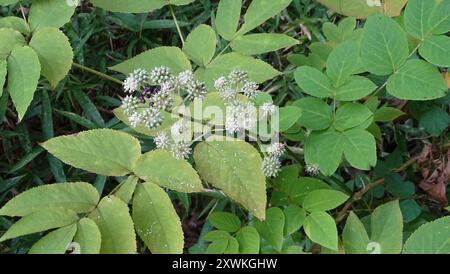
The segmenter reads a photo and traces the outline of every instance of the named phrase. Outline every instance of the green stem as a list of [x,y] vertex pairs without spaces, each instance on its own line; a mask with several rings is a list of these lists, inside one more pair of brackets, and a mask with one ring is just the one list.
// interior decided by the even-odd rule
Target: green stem
[[73,63],[72,66],[79,69],[83,70],[98,76],[102,78],[118,84],[123,86],[123,82],[117,79],[107,75],[103,73],[88,67],[82,65],[77,63]]
[[[182,42],[182,43],[184,47],[185,41],[182,33],[177,19],[175,15],[175,13],[173,9],[172,5],[169,4],[169,9],[173,19],[179,36]],[[170,4],[170,1],[169,2]]]

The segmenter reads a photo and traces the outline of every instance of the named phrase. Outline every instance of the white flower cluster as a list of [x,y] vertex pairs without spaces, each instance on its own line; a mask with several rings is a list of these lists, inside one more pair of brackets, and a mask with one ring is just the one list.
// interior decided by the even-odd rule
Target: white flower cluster
[[154,141],[157,149],[162,149],[170,151],[175,158],[180,159],[184,159],[188,158],[191,153],[191,142],[187,141],[179,136],[183,135],[187,130],[187,125],[181,120],[172,125],[171,130],[172,138],[168,136],[165,132],[160,132],[154,137]]
[[175,76],[171,72],[169,68],[165,67],[158,67],[153,69],[150,73],[143,69],[137,69],[127,76],[123,84],[123,90],[127,95],[122,102],[122,107],[125,115],[127,116],[131,126],[136,127],[142,125],[150,129],[154,129],[161,125],[164,120],[162,112],[170,110],[173,105],[173,97],[175,93],[186,96],[188,99],[193,100],[198,98],[202,98],[206,95],[207,91],[205,84],[201,81],[195,80],[191,71],[182,72]]
[[262,170],[266,177],[276,177],[278,174],[281,168],[281,164],[280,157],[284,154],[285,150],[285,145],[280,143],[272,143],[267,149],[267,151],[268,155],[263,159],[262,166]]
[[223,99],[227,102],[231,103],[236,100],[237,94],[243,94],[248,97],[252,98],[259,93],[258,87],[257,83],[250,80],[247,73],[239,70],[233,70],[228,76],[224,76],[217,79],[214,84],[215,88],[220,94]]
[[319,174],[320,170],[319,165],[315,164],[311,165],[307,165],[305,169],[306,173],[307,173],[312,176],[315,176]]
[[[239,70],[233,70],[228,76],[224,76],[217,79],[214,84],[215,88],[219,93],[221,97],[224,101],[226,106],[226,115],[225,128],[228,132],[235,133],[241,133],[246,130],[250,130],[255,128],[258,120],[258,115],[256,107],[251,103],[238,100],[238,95],[242,94],[251,99],[260,92],[256,83],[250,80],[247,73]],[[267,110],[267,112],[272,112],[272,110]]]

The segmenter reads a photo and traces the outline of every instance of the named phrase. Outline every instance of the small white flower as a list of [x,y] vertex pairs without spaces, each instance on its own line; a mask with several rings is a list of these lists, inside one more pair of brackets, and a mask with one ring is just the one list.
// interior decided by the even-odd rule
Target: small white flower
[[217,91],[221,92],[225,90],[228,86],[229,84],[226,78],[222,76],[216,80],[215,81],[214,86]]
[[255,96],[259,91],[258,89],[258,85],[255,82],[251,81],[246,81],[243,86],[242,89],[243,94],[249,98],[251,98]]
[[143,69],[136,69],[132,74],[132,76],[137,82],[141,84],[147,82],[149,79],[149,75],[147,71]]
[[175,142],[171,147],[171,151],[174,157],[178,159],[183,159],[188,158],[191,152],[190,144],[189,142],[181,141],[179,142]]
[[207,94],[207,90],[204,82],[195,80],[193,80],[187,85],[188,99],[192,100],[197,99],[202,99]]
[[177,77],[177,84],[180,88],[181,87],[188,85],[192,80],[193,82],[193,75],[192,71],[188,70],[185,71],[180,73],[179,73]]
[[234,104],[227,107],[226,119],[225,126],[226,130],[233,133],[242,132],[246,130],[250,130],[256,127],[257,121],[257,112],[255,107],[250,103],[238,102]]
[[313,176],[318,175],[320,171],[320,169],[319,165],[315,164],[311,165],[307,165],[305,169],[307,173]]
[[148,81],[149,76],[146,70],[142,69],[136,69],[134,72],[130,73],[128,77],[125,80],[123,84],[123,88],[126,93],[132,93],[137,90],[138,90],[141,85]]
[[163,132],[159,132],[154,138],[155,146],[156,144],[157,149],[168,149],[170,145],[170,140],[167,134]]
[[237,93],[236,90],[230,87],[226,87],[226,88],[220,91],[219,94],[224,101],[228,103],[231,102],[233,102],[236,98]]
[[150,74],[150,79],[152,82],[156,84],[161,85],[166,82],[173,81],[173,77],[169,68],[161,66],[162,67],[157,67],[152,70]]
[[281,143],[273,143],[267,148],[267,152],[272,156],[279,158],[280,157],[284,154],[286,149],[285,150],[285,145]]
[[230,73],[229,77],[230,81],[237,84],[240,83],[242,84],[248,80],[248,76],[247,72],[240,70],[234,70]]
[[170,93],[169,89],[161,89],[160,91],[153,95],[150,99],[150,105],[155,108],[159,110],[165,110],[169,109],[172,106],[173,102],[173,98],[171,93]]
[[264,158],[262,164],[262,168],[261,166],[263,172],[266,177],[276,177],[279,172],[281,168],[281,163],[279,159],[276,157],[270,156]]
[[273,114],[277,111],[277,108],[273,103],[267,102],[260,107],[260,109],[262,117],[267,117]]
[[124,110],[124,114],[128,116],[130,116],[134,113],[135,113],[139,104],[139,99],[133,96],[126,96],[122,101],[122,107]]
[[143,117],[144,117],[143,122],[148,129],[153,129],[158,127],[162,124],[163,118],[163,117],[160,111],[156,109],[152,108],[151,108],[144,110]]
[[130,93],[130,94],[134,92],[138,89],[139,85],[140,84],[136,81],[137,80],[131,77],[127,77],[123,83],[123,89],[126,93]]
[[132,127],[135,128],[137,127],[143,122],[144,118],[144,114],[139,112],[136,112],[132,114],[128,119]]

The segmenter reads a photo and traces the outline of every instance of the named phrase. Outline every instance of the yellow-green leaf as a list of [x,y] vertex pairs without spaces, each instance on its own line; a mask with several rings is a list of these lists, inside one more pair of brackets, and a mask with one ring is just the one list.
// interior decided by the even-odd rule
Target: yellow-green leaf
[[74,238],[74,242],[79,243],[81,251],[80,249],[81,254],[99,254],[101,247],[101,236],[100,231],[96,223],[92,219],[86,218],[82,218],[77,224],[77,231]]
[[59,228],[51,232],[46,235],[33,245],[29,251],[29,254],[65,254],[68,246],[72,240],[77,230],[77,224],[71,224],[71,225]]
[[122,176],[130,173],[141,154],[141,148],[138,140],[130,135],[122,132],[108,129],[98,129],[94,130],[86,131],[73,135],[56,137],[40,145],[62,161],[75,167],[106,176]]
[[181,192],[189,193],[202,191],[203,187],[197,173],[187,161],[175,158],[170,152],[163,150],[155,150],[142,155],[142,156],[138,161],[134,170],[134,173],[140,178],[145,181],[150,182]]
[[25,216],[31,213],[44,210],[55,207],[61,207],[72,210],[77,213],[88,212],[95,208],[99,200],[99,195],[96,189],[91,184],[80,182],[76,183],[63,183],[40,186],[32,188],[16,196],[0,209],[0,215],[13,216]]
[[107,254],[136,254],[136,238],[132,219],[130,215],[128,206],[118,198],[114,196],[107,196],[101,200],[97,208],[89,216],[97,225],[101,234],[101,248],[100,253]]
[[249,211],[262,221],[265,217],[266,199],[266,194],[265,177],[261,170],[262,160],[260,154],[254,147],[247,143],[239,140],[232,140],[230,141],[209,141],[203,142],[197,145],[194,152],[194,157],[197,169],[201,177],[208,183],[224,191],[224,193],[234,200],[241,204]]
[[43,231],[73,224],[78,220],[78,216],[74,211],[62,208],[49,208],[44,210],[34,212],[22,218],[11,226],[7,232],[0,238],[0,242],[10,239],[25,235]]
[[149,248],[153,254],[182,254],[184,245],[184,238],[180,220],[167,193],[160,187],[152,183],[138,184],[133,200],[133,209],[132,214],[137,233]]
[[34,49],[38,56],[41,66],[41,74],[47,78],[54,88],[68,73],[72,64],[73,54],[72,49],[67,37],[58,29],[45,27],[36,31],[31,40],[29,45]]
[[17,47],[13,49],[8,59],[8,88],[10,95],[18,113],[19,119],[21,121],[33,99],[34,93],[37,87],[38,81],[40,77],[41,66],[36,52],[30,46],[24,46],[22,47]]

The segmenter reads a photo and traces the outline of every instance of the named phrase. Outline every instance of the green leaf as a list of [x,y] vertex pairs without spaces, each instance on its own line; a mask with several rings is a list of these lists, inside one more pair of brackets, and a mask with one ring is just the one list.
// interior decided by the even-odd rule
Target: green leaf
[[211,225],[220,230],[222,230],[228,232],[235,232],[239,230],[241,226],[241,223],[239,218],[235,215],[231,213],[225,212],[214,212],[209,215],[208,220],[211,224]]
[[403,100],[430,100],[443,97],[448,93],[448,88],[443,78],[435,67],[430,64],[420,60],[409,60],[399,71],[389,78],[387,85],[387,91],[392,95]]
[[101,234],[101,248],[100,253],[107,254],[136,254],[136,238],[133,225],[133,222],[129,212],[128,206],[118,198],[114,196],[107,196],[102,199],[96,209],[89,216],[97,225]]
[[33,36],[30,42],[30,47],[32,47],[38,55],[41,66],[41,74],[47,78],[54,88],[68,73],[72,65],[73,53],[68,39],[60,30],[53,28],[45,28],[40,28]]
[[132,214],[137,233],[149,248],[153,254],[182,254],[184,245],[183,233],[180,220],[167,193],[160,187],[152,183],[138,184],[133,200],[133,209]]
[[403,251],[404,254],[450,254],[450,217],[444,217],[425,224],[421,226],[409,237],[404,246]]
[[261,236],[264,239],[275,249],[280,252],[282,248],[283,243],[284,235],[285,215],[281,209],[276,207],[271,208],[267,209],[266,216],[266,220],[264,221],[254,220],[254,226]]
[[305,221],[304,228],[306,234],[312,241],[317,243],[324,247],[337,251],[338,249],[338,235],[335,221],[330,215],[325,212],[316,211],[307,216]]
[[1,18],[0,19],[0,29],[3,28],[8,28],[13,29],[25,35],[29,35],[31,31],[29,26],[27,22],[23,19],[19,17],[13,16],[9,16]]
[[353,101],[358,100],[372,93],[377,87],[372,81],[364,77],[358,76],[351,76],[346,82],[335,91],[334,99],[341,101]]
[[19,119],[21,121],[33,98],[34,93],[37,87],[41,69],[38,57],[34,50],[26,45],[22,47],[17,47],[13,49],[8,59],[8,88],[10,95],[18,113]]
[[307,194],[303,202],[303,208],[307,211],[312,212],[321,211],[325,211],[337,208],[337,207],[345,202],[349,197],[349,196],[340,191],[321,189],[323,190],[315,190]]
[[400,253],[402,249],[403,237],[403,221],[401,212],[398,200],[386,203],[376,208],[372,214],[371,219],[371,241],[380,244],[380,252],[383,254],[395,254]]
[[[259,107],[265,104],[266,103],[273,103],[273,99],[272,99],[271,95],[265,92],[259,92],[261,93],[257,93],[251,100],[254,104],[255,106]],[[209,94],[211,94],[210,92]]]
[[7,58],[12,50],[16,47],[22,46],[26,44],[26,42],[24,38],[21,33],[13,29],[9,28],[0,28],[0,60],[3,60]]
[[91,184],[80,182],[76,183],[62,183],[40,186],[32,188],[16,196],[0,209],[0,215],[11,216],[25,216],[35,212],[49,209],[55,207],[62,207],[78,213],[88,212],[94,209],[99,200],[99,195],[96,189]]
[[203,236],[203,240],[209,242],[213,242],[218,240],[227,239],[231,238],[231,236],[228,232],[220,230],[214,230],[209,232]]
[[325,98],[330,97],[334,94],[332,84],[329,78],[324,74],[320,71],[314,68],[305,66],[303,67],[298,67],[294,74],[296,82],[303,91],[308,94],[320,98]]
[[7,72],[7,62],[2,60],[0,60],[0,96],[2,96],[4,84],[5,84]]
[[319,0],[317,1],[340,14],[348,16],[352,16],[358,18],[365,18],[374,13],[380,10],[378,7],[372,7],[367,4],[367,0]]
[[432,36],[427,38],[423,41],[422,45],[419,49],[420,55],[429,62],[435,65],[442,67],[450,67],[450,37],[443,35],[439,36]]
[[216,27],[218,34],[228,41],[232,40],[236,33],[239,22],[241,12],[242,4],[242,0],[221,0],[219,3],[216,16]]
[[314,130],[323,130],[329,128],[333,120],[332,113],[330,106],[322,100],[317,98],[307,97],[296,101],[293,104],[301,109],[301,115],[298,121],[301,125],[309,129]]
[[258,231],[253,227],[247,226],[242,228],[237,232],[236,237],[236,238],[239,243],[239,253],[242,254],[259,254],[260,246],[260,237]]
[[156,67],[164,66],[171,69],[172,73],[179,73],[187,70],[191,70],[191,65],[185,54],[177,47],[159,47],[144,52],[132,58],[114,66],[109,69],[120,72],[124,74],[128,74],[132,73],[135,69],[139,69],[139,68],[147,70],[148,72],[152,71]]
[[207,25],[202,24],[197,27],[189,34],[183,47],[183,50],[186,54],[192,60],[196,63],[203,66],[207,65],[212,59],[215,53],[217,41],[215,32],[211,27]]
[[286,8],[290,4],[292,0],[280,0],[276,1],[268,0],[253,0],[250,4],[244,16],[244,23],[241,28],[238,32],[240,34],[244,34],[252,30],[260,25],[272,17],[278,14]]
[[340,131],[344,131],[349,129],[354,128],[362,124],[374,115],[372,113],[365,105],[357,103],[347,103],[337,109],[335,121],[334,125],[336,129]]
[[286,131],[294,125],[299,119],[302,115],[302,109],[298,107],[294,106],[285,106],[287,107],[283,107],[279,108],[278,118],[279,126],[279,130],[280,132],[284,132]]
[[409,0],[409,2],[405,9],[404,18],[405,27],[406,31],[414,37],[423,40],[428,34],[432,28],[430,24],[430,17],[431,13],[436,5],[437,1],[433,0],[432,1],[414,0]]
[[22,218],[10,227],[8,231],[0,238],[0,242],[10,239],[25,235],[69,225],[74,223],[78,220],[78,216],[74,211],[62,208],[47,208],[49,209],[34,212]]
[[408,199],[400,202],[400,206],[402,214],[403,220],[405,223],[409,223],[413,221],[422,214],[422,209],[414,199]]
[[224,191],[224,193],[237,202],[242,204],[246,209],[260,219],[264,219],[266,203],[266,194],[265,177],[261,170],[262,160],[260,154],[254,147],[247,143],[239,140],[228,140],[226,141],[211,141],[203,142],[197,145],[194,151],[194,157],[197,169],[202,179],[214,186]]
[[321,180],[309,177],[301,177],[296,180],[291,181],[279,186],[281,190],[289,195],[293,201],[299,205],[303,204],[305,197],[311,192],[315,190],[322,189],[331,189],[331,187]]
[[53,155],[65,163],[84,170],[106,176],[122,176],[128,174],[133,170],[136,163],[141,154],[141,148],[138,140],[130,135],[122,132],[108,129],[98,129],[81,132],[75,135],[57,137],[49,140],[41,145]]
[[425,129],[429,133],[433,136],[438,137],[448,128],[450,124],[450,116],[448,112],[444,110],[440,107],[436,105],[434,105],[427,111],[421,115],[419,121],[419,125]]
[[90,0],[95,6],[111,11],[115,12],[130,13],[147,13],[163,7],[169,4],[178,6],[181,5],[187,5],[195,0],[169,0],[151,0]]
[[376,112],[374,114],[374,121],[377,122],[390,122],[401,116],[405,114],[405,113],[398,109],[390,107],[381,107],[380,109],[376,110]]
[[369,237],[362,222],[360,220],[354,212],[350,212],[345,225],[342,236],[345,250],[346,254],[367,254],[370,241]]
[[229,239],[221,239],[213,242],[209,245],[206,251],[207,254],[223,254],[227,248],[229,243]]
[[344,154],[347,161],[354,167],[363,170],[370,170],[371,167],[375,166],[377,161],[376,146],[374,136],[367,131],[359,129],[353,129],[343,133],[343,138]]
[[303,225],[305,221],[306,217],[306,213],[305,210],[294,204],[290,204],[289,206],[284,209],[285,218],[286,222],[284,228],[284,235],[290,235],[294,233],[300,229]]
[[17,3],[19,0],[0,0],[0,5],[5,6]]
[[323,174],[328,176],[333,174],[336,170],[341,162],[342,156],[344,150],[343,141],[343,136],[338,132],[333,129],[328,130],[323,132],[315,132],[311,133],[307,140],[305,144],[305,160],[307,164],[312,166],[317,165],[320,167],[320,170]]
[[361,56],[363,64],[368,71],[376,75],[389,75],[394,71],[398,71],[402,65],[406,62],[409,54],[408,44],[406,35],[397,22],[390,18],[382,14],[378,13],[369,17],[365,25],[361,45]]
[[131,175],[125,179],[121,184],[120,186],[114,194],[117,197],[123,201],[123,202],[128,203],[131,199],[134,192],[139,179],[139,178],[133,175]]
[[101,247],[101,236],[100,231],[96,223],[92,219],[86,218],[82,218],[77,224],[77,231],[74,238],[74,242],[77,242],[80,246],[81,250],[81,254],[99,254]]
[[281,73],[264,61],[248,56],[233,52],[221,55],[207,65],[206,69],[198,69],[196,72],[197,77],[205,82],[209,88],[213,88],[215,80],[224,75],[228,75],[232,70],[239,70],[246,71],[251,79],[257,83],[262,83],[279,75]]
[[29,15],[28,17],[28,21],[33,32],[41,28],[47,27],[60,28],[69,21],[73,14],[77,5],[75,4],[70,5],[68,1],[41,0],[34,2],[31,6]]
[[239,242],[234,238],[230,238],[228,241],[228,245],[224,252],[224,254],[238,254],[239,252]]
[[66,226],[55,230],[49,233],[42,238],[31,247],[28,254],[65,254],[68,246],[72,240],[77,230],[77,224],[71,224],[73,225]]
[[182,159],[176,159],[170,152],[163,150],[155,150],[142,155],[138,161],[134,170],[134,173],[140,178],[145,181],[154,183],[167,188],[181,192],[191,193],[196,192],[201,192],[203,188],[201,181],[197,173],[188,162]]
[[293,46],[300,43],[299,41],[289,36],[284,34],[269,33],[261,33],[257,34],[252,34],[236,37],[231,43],[231,48],[235,51],[241,53],[245,55],[254,55],[266,53]]
[[340,45],[333,50],[330,54],[327,61],[327,68],[326,73],[333,82],[336,87],[340,87],[344,83],[345,83],[350,76],[356,71],[358,65],[359,55],[359,44],[356,42],[347,42]]
[[450,2],[445,0],[441,1],[442,0],[436,0],[437,5],[435,7],[431,13],[429,17],[429,22],[428,22],[431,28],[431,33],[434,34],[444,34],[450,31]]

